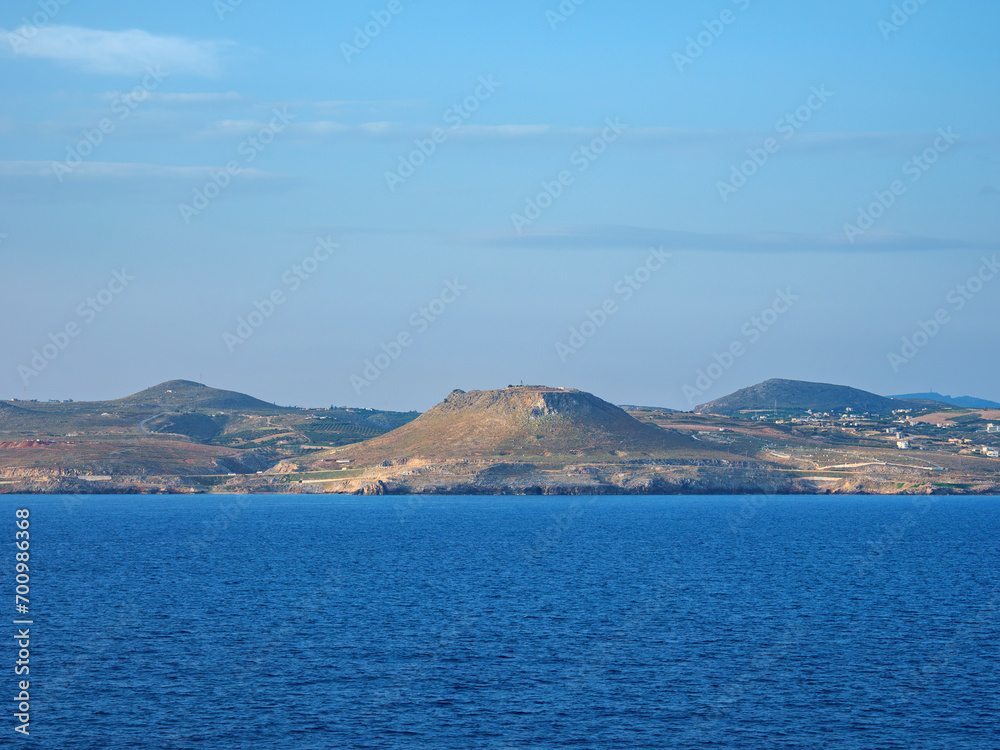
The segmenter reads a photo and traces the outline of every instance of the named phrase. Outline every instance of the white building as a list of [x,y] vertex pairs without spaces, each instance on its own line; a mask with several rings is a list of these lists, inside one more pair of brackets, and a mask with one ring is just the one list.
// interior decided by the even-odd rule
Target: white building
[[897,443],[897,448],[901,450],[907,450],[910,446],[909,441],[905,440],[898,440]]

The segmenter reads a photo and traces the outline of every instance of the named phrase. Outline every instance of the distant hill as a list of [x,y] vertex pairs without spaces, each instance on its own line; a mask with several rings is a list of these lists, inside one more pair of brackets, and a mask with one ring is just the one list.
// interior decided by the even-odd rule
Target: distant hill
[[171,380],[122,399],[104,401],[0,402],[0,476],[9,471],[31,472],[39,476],[84,473],[103,475],[210,475],[261,471],[283,459],[311,451],[358,442],[383,434],[413,419],[415,414],[344,408],[304,409],[277,406],[241,393],[213,388],[186,380]]
[[281,407],[241,393],[213,388],[195,382],[183,380],[170,380],[121,399],[109,403],[131,406],[150,405],[160,407],[165,410],[178,411],[189,409],[212,410],[210,409],[260,411],[272,413],[289,410],[289,407]]
[[840,411],[849,408],[858,413],[889,414],[893,409],[919,408],[926,405],[907,400],[896,400],[847,386],[778,379],[773,379],[742,389],[723,397],[695,407],[696,412],[732,415],[746,411],[793,410],[829,412]]
[[953,397],[932,392],[926,393],[909,394],[894,396],[892,398],[936,401],[955,406],[968,408],[991,409],[1000,409],[1000,403],[988,400],[965,396],[961,397]]
[[629,405],[619,404],[619,408],[628,412],[637,411],[651,411],[669,413],[678,413],[677,410],[665,407],[658,407],[634,405]]
[[480,457],[503,455],[539,455],[575,452],[606,453],[637,451],[651,453],[678,451],[688,454],[710,451],[677,433],[640,422],[621,409],[591,394],[578,390],[525,386],[483,391],[453,391],[443,401],[409,423],[391,432],[358,445],[351,455],[361,460],[374,460],[419,457]]

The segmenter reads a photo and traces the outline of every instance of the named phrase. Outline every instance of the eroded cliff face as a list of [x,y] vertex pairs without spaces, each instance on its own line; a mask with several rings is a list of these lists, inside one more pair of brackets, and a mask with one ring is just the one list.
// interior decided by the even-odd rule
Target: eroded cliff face
[[7,467],[0,470],[0,478],[33,479],[38,479],[60,477],[76,477],[79,473],[78,471],[60,468],[44,469],[17,467]]
[[617,407],[607,408],[601,408],[602,402],[596,403],[594,397],[574,391],[549,391],[538,393],[528,411],[531,418],[546,416],[560,415],[572,418],[587,420],[600,416],[602,412],[606,415],[614,414],[618,411]]
[[[162,492],[279,493],[289,492],[382,495],[641,495],[898,494],[955,494],[1000,495],[1000,481],[987,477],[975,480],[966,475],[940,471],[911,471],[903,467],[881,467],[833,476],[803,476],[795,472],[740,459],[662,459],[627,454],[597,459],[584,455],[574,456],[571,463],[541,456],[524,459],[469,458],[447,459],[431,458],[384,460],[365,466],[352,465],[341,473],[332,470],[311,473],[301,463],[283,462],[260,474],[248,467],[232,476],[161,476],[118,473],[97,477],[65,469],[7,468],[0,473],[0,493],[95,494]],[[550,410],[565,407],[559,400],[543,405]]]

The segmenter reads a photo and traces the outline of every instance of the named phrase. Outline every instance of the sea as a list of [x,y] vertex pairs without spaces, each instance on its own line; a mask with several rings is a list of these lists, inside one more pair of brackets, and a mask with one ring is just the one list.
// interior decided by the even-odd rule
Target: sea
[[[203,750],[448,749],[652,748],[1000,749],[1000,498],[943,496],[398,497],[201,495],[197,496],[0,496],[3,542],[0,587],[8,621],[0,650],[2,748]],[[15,611],[17,509],[29,512],[28,613]],[[29,640],[29,675],[14,675],[24,639]],[[29,700],[19,702],[19,680],[28,680]],[[28,726],[15,716],[27,703]]]

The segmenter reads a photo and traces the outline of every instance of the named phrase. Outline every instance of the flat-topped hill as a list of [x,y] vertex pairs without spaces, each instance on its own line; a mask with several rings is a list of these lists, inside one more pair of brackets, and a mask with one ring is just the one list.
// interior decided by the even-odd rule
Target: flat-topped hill
[[643,452],[660,454],[673,452],[698,453],[703,450],[696,443],[674,432],[640,422],[621,409],[591,394],[579,390],[538,386],[513,386],[503,389],[465,392],[454,390],[440,403],[408,424],[351,449],[351,456],[363,461],[419,457],[447,458],[585,453]]

